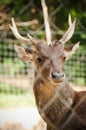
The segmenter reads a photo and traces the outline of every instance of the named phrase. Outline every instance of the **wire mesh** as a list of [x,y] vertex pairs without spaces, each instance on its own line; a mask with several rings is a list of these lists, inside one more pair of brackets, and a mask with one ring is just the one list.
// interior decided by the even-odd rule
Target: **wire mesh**
[[[26,64],[19,60],[16,53],[15,52],[14,47],[13,45],[18,43],[18,41],[14,39],[13,34],[9,31],[4,32],[4,29],[2,32],[1,30],[0,48],[0,88],[1,92],[6,93],[7,93],[11,92],[17,94],[22,93],[27,93],[27,89],[33,88],[32,87],[33,81],[33,73],[35,72],[32,72],[33,70],[31,66],[31,64]],[[70,60],[66,62],[65,66],[65,70],[66,76],[69,81],[77,86],[77,85],[81,86],[79,85],[85,86],[86,84],[86,66],[85,68],[86,60],[86,52],[84,47],[83,49],[79,49],[75,55]],[[59,11],[62,10],[67,11],[67,9],[60,1],[56,2],[59,3],[55,10],[52,11],[48,10],[50,11],[49,15],[49,19],[52,30],[51,29],[53,37],[55,38],[58,33],[58,35],[63,35],[64,31],[62,30],[57,26],[52,18],[57,16]],[[19,31],[24,35],[28,32],[36,37],[37,37],[37,35],[42,37],[41,39],[44,38],[44,25],[43,21],[39,21],[38,16],[36,18],[39,22],[39,29],[37,29],[35,25],[31,25],[31,29],[29,26],[29,28],[27,27],[19,28]],[[41,10],[34,1],[28,3],[28,9],[30,9],[33,14],[33,19],[38,11]],[[78,21],[80,26],[82,26],[78,19],[77,21]],[[23,16],[23,12],[21,10],[21,12]],[[85,30],[85,28],[83,25],[83,29]],[[39,13],[39,17],[40,19],[40,15]],[[76,32],[77,34],[80,32]],[[30,17],[32,17],[31,15]],[[35,27],[35,31],[34,29]],[[40,35],[39,33],[40,31]],[[34,5],[36,6],[33,6]],[[43,34],[43,37],[42,36]]]
[[86,65],[86,61],[85,56],[86,58],[85,49],[81,49],[79,50],[78,50],[74,56],[68,61],[66,62],[65,69],[66,75],[68,80],[73,83],[77,86],[79,85],[80,86],[85,86],[86,84],[86,71],[85,67]]
[[[31,106],[35,106],[33,94],[32,90],[34,74],[33,66],[30,63],[26,64],[24,63],[18,58],[16,53],[14,49],[14,43],[19,44],[21,44],[16,41],[12,35],[12,34],[9,30],[8,32],[0,31],[1,36],[0,43],[0,100],[0,105],[1,109],[2,107],[6,108],[20,106],[25,106],[29,105]],[[74,56],[68,61],[66,61],[65,66],[65,70],[66,76],[69,82],[73,83],[76,86],[86,86],[86,50],[84,47],[80,47]],[[56,15],[56,19],[59,11],[60,10],[64,10],[62,11],[68,12],[67,8],[60,2],[56,8],[53,12],[49,14],[49,19],[51,26],[52,30],[52,34],[55,39],[56,35],[59,37],[59,35],[63,35],[64,31],[60,29],[59,28],[55,23],[52,17]],[[21,33],[21,34],[25,35],[28,32],[37,38],[37,36],[42,39],[43,38],[44,40],[44,26],[42,18],[40,21],[38,20],[40,22],[39,27],[37,28],[33,26],[31,27],[39,30],[33,30],[30,28],[26,28],[20,29]],[[41,11],[41,9],[37,7],[37,6],[34,1],[31,1],[28,9],[31,10],[32,6],[35,5],[34,7],[36,7],[35,9],[37,10],[36,14]],[[86,30],[86,28],[81,24],[79,19],[77,20],[80,26],[82,26],[82,30]],[[83,33],[81,32],[75,32],[75,35],[79,33]],[[24,10],[21,10],[21,15],[22,15]],[[34,14],[33,17],[34,19],[34,17],[38,16]],[[40,34],[39,32],[40,30]],[[9,34],[6,34],[7,33]]]

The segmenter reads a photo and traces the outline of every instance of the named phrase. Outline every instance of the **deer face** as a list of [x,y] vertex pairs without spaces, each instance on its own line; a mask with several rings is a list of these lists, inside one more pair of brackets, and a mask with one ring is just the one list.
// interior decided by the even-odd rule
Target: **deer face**
[[32,37],[28,34],[29,39],[23,37],[19,34],[15,24],[14,19],[12,19],[12,27],[10,24],[10,27],[13,32],[15,36],[18,40],[27,44],[33,43],[31,44],[33,45],[35,50],[25,49],[23,47],[16,45],[15,44],[15,49],[17,52],[19,57],[25,62],[29,62],[29,61],[34,63],[35,67],[35,74],[36,76],[39,75],[38,78],[44,81],[44,82],[49,81],[50,84],[55,85],[63,82],[65,78],[64,69],[64,61],[70,58],[71,56],[75,51],[78,48],[79,44],[80,43],[78,43],[74,45],[69,47],[65,47],[64,44],[66,42],[71,38],[74,32],[75,24],[75,19],[73,23],[71,22],[71,18],[69,14],[69,27],[67,31],[60,40],[56,41],[53,45],[50,45],[44,44],[37,40]]
[[52,45],[48,46],[48,45],[42,43],[38,43],[36,46],[36,50],[24,49],[24,48],[17,45],[15,45],[15,49],[17,52],[19,57],[25,62],[29,62],[29,61],[33,63],[35,66],[35,72],[36,76],[39,75],[38,78],[39,79],[43,80],[45,83],[48,82],[50,83],[48,84],[56,85],[63,82],[65,79],[64,68],[64,64],[65,60],[69,58],[73,53],[73,51],[75,51],[78,46],[78,44],[76,44],[73,46],[68,47],[64,47],[64,44],[59,41],[57,41]]
[[54,85],[55,84],[56,86],[56,84],[61,82],[63,81],[65,76],[64,75],[64,70],[63,72],[64,68],[64,63],[65,57],[63,51],[62,45],[58,42],[57,43],[51,46],[49,46],[45,44],[39,44],[37,45],[38,53],[38,54],[35,60],[35,64],[37,72],[38,73],[42,72],[41,73],[41,77],[46,83],[46,81]]

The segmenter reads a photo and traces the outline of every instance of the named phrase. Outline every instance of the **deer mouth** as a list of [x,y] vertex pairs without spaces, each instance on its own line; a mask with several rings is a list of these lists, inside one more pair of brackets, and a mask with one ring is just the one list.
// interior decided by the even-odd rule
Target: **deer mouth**
[[52,79],[53,81],[58,82],[63,82],[64,78],[65,77],[59,77],[61,78],[56,78]]
[[64,80],[64,78],[62,78],[52,79],[51,77],[47,79],[49,80],[49,81],[52,85],[56,86],[61,84]]
[[58,80],[54,80],[52,81],[58,84],[59,83],[61,83],[65,80],[63,79],[59,79]]

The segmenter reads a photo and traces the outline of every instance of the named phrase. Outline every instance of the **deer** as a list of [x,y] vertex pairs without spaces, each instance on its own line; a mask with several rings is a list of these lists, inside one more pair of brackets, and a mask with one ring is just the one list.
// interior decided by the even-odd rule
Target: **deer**
[[69,17],[68,22],[69,26],[68,29],[60,39],[55,41],[53,44],[48,45],[43,42],[43,41],[36,39],[29,34],[27,34],[27,37],[23,37],[19,32],[17,28],[13,17],[12,20],[12,25],[9,25],[16,39],[25,44],[31,46],[31,48],[29,47],[26,48],[22,46],[15,44],[14,45],[15,50],[17,53],[20,59],[24,62],[29,62],[33,63],[34,67],[34,79],[33,88],[35,99],[35,100],[39,113],[47,125],[45,130],[86,130],[86,91],[75,91],[67,80],[65,74],[64,67],[65,61],[69,59],[76,51],[79,47],[79,41],[75,44],[69,46],[65,46],[65,43],[69,41],[74,33],[76,21],[76,18],[72,23],[71,16],[70,14]]

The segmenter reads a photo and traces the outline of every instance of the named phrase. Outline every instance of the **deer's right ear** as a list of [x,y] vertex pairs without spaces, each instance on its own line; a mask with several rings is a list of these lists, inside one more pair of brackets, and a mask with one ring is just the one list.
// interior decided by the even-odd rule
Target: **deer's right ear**
[[28,50],[20,46],[15,44],[14,47],[20,59],[26,63],[32,61],[33,60],[33,56],[32,51],[29,52]]

